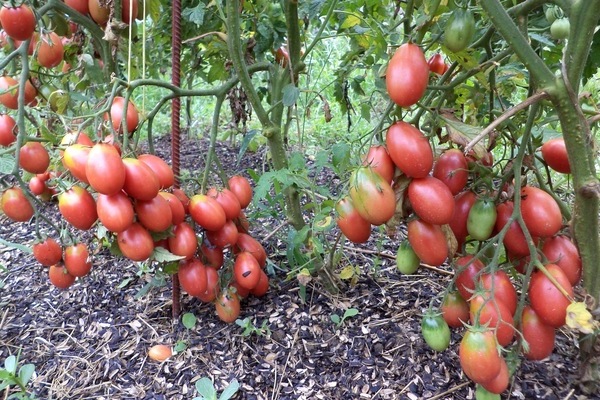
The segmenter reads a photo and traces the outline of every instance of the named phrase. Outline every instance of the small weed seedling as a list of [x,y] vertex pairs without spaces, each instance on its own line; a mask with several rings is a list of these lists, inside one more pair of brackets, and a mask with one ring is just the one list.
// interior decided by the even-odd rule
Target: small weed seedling
[[10,392],[12,388],[18,391],[5,398],[8,399],[19,399],[23,400],[28,399],[32,399],[35,397],[27,392],[27,386],[33,375],[36,367],[32,364],[26,364],[20,367],[17,374],[18,357],[11,355],[4,362],[4,368],[0,367],[0,392],[6,389]]
[[270,336],[271,332],[268,326],[268,320],[265,319],[260,327],[255,326],[250,318],[248,317],[242,319],[237,319],[236,322],[237,325],[243,328],[242,336],[247,337],[254,334],[260,336]]
[[350,317],[356,316],[359,312],[356,308],[350,308],[346,310],[345,311],[342,317],[340,319],[340,316],[336,314],[332,314],[330,317],[333,322],[339,327],[343,324],[346,319]]
[[240,386],[235,377],[223,391],[219,397],[217,397],[217,392],[212,381],[209,378],[205,377],[197,381],[195,385],[196,389],[200,395],[200,397],[196,397],[192,400],[227,400],[233,397],[238,391]]

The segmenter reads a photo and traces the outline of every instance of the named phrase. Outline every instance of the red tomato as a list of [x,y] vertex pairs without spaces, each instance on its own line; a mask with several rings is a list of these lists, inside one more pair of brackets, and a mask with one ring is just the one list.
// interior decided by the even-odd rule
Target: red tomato
[[212,267],[206,267],[207,281],[207,288],[205,292],[201,295],[197,296],[201,301],[206,302],[211,302],[215,300],[220,291],[219,280],[219,275],[217,269]]
[[507,273],[501,270],[498,270],[493,273],[486,273],[481,275],[479,281],[482,288],[490,292],[495,300],[503,303],[507,308],[511,315],[514,315],[517,307],[518,300],[518,296],[514,286],[511,281]]
[[571,174],[571,169],[566,148],[565,143],[563,138],[555,138],[548,141],[542,145],[541,150],[543,159],[547,163],[549,167],[558,172],[567,174]]
[[276,62],[282,66],[282,68],[287,68],[287,67],[289,63],[289,52],[286,46],[280,46],[274,53]]
[[220,229],[216,231],[210,231],[208,229],[205,233],[207,238],[212,244],[222,248],[227,248],[235,245],[238,240],[239,233],[237,228],[235,224],[232,220],[227,220],[224,226]]
[[460,257],[455,260],[454,266],[458,275],[455,281],[456,286],[461,296],[466,300],[470,299],[475,288],[475,278],[479,272],[483,269],[484,265],[479,259],[474,259],[474,255],[465,255],[467,256]]
[[36,175],[36,176],[32,177],[28,185],[30,190],[34,195],[39,196],[46,192],[48,189],[45,182]]
[[[17,134],[16,122],[11,116],[3,113],[0,117],[0,145],[5,146],[9,146],[16,141],[16,132]],[[0,94],[0,103],[2,97]]]
[[228,181],[228,186],[231,191],[235,194],[239,201],[242,208],[246,208],[250,203],[252,199],[253,192],[249,182],[245,177],[238,175],[233,175]]
[[513,340],[515,331],[514,326],[514,321],[511,313],[505,304],[500,300],[490,296],[490,293],[480,294],[476,292],[470,299],[470,320],[472,324],[477,320],[480,325],[484,325],[493,330],[499,344],[505,347],[509,345]]
[[76,143],[91,147],[95,144],[86,133],[82,132],[72,131],[73,132],[66,133],[61,140],[60,145],[68,146]]
[[521,189],[521,213],[526,226],[533,237],[549,237],[554,235],[559,231],[562,226],[562,215],[558,205],[551,195],[540,189],[535,187],[526,186]]
[[358,212],[354,206],[352,199],[348,196],[346,196],[337,202],[335,207],[337,215],[336,222],[343,234],[351,241],[355,243],[364,243],[369,239],[371,232],[371,223],[364,219]]
[[430,143],[420,130],[409,124],[403,121],[399,121],[389,127],[386,136],[386,145],[390,156],[397,167],[405,174],[410,177],[417,178],[422,178],[428,175],[433,165],[433,154]]
[[466,191],[455,196],[455,205],[452,218],[449,223],[449,225],[456,238],[460,248],[464,242],[468,234],[467,223],[468,216],[471,208],[477,199],[475,193],[470,191]]
[[97,143],[90,151],[86,165],[86,175],[90,184],[97,192],[109,195],[119,192],[124,186],[126,175],[126,171],[123,162],[117,149],[112,145],[101,143]]
[[39,41],[40,43],[38,48],[37,59],[39,64],[44,67],[48,68],[52,68],[59,65],[63,61],[64,53],[64,48],[60,37],[55,32],[51,32],[46,35],[42,34]]
[[189,204],[190,200],[183,190],[182,190],[178,188],[174,188],[172,191],[173,195],[174,195],[179,199],[183,206],[186,214],[189,213]]
[[503,392],[508,388],[510,381],[510,377],[508,367],[505,360],[502,356],[500,359],[500,370],[497,376],[490,381],[481,383],[481,384],[487,391],[495,394],[499,394]]
[[469,321],[469,305],[460,294],[458,291],[451,291],[445,296],[441,306],[441,310],[443,318],[450,327],[459,328]]
[[82,14],[84,15],[88,14],[89,10],[88,0],[64,0],[65,4],[70,7]]
[[415,219],[408,222],[408,240],[411,246],[419,258],[423,263],[435,266],[439,266],[445,261],[448,256],[448,248],[445,236],[440,226],[427,223],[418,219]]
[[138,14],[138,0],[124,0],[122,3],[122,21],[128,25],[132,22],[134,22]]
[[395,193],[388,182],[386,181],[370,167],[359,167],[352,172],[350,179],[350,184],[349,193],[356,211],[366,220],[374,225],[382,225],[392,218],[396,209],[396,200]]
[[437,53],[430,57],[428,61],[429,70],[434,73],[439,75],[443,75],[449,68],[449,67],[444,61],[443,56],[439,53]]
[[[123,127],[121,126],[124,113],[126,117],[126,125],[128,134],[132,134],[137,129],[139,121],[139,113],[135,105],[131,100],[128,103],[126,111],[125,108],[125,98],[117,96],[114,99],[110,109],[110,120],[115,131],[121,134],[123,133]],[[104,119],[109,121],[109,115],[105,113]],[[125,0],[123,5],[130,0]]]
[[454,198],[449,188],[443,182],[436,178],[429,176],[422,178],[416,178],[412,180],[408,187],[408,197],[414,211],[420,218],[426,222],[437,225],[443,225],[449,223],[452,219],[454,212],[455,205]]
[[466,185],[469,173],[467,161],[462,151],[455,149],[450,149],[443,152],[433,167],[433,176],[441,181],[449,188],[453,195],[460,193]]
[[232,220],[239,217],[241,210],[241,206],[239,201],[236,195],[230,190],[226,188],[219,190],[213,187],[208,189],[206,195],[215,199],[222,207],[225,213],[227,219]]
[[247,289],[242,287],[234,280],[229,284],[229,290],[233,291],[237,294],[240,299],[240,300],[246,298],[250,295],[250,290]]
[[250,290],[257,286],[260,278],[261,267],[255,257],[250,252],[241,252],[236,255],[233,270],[235,279],[238,284],[243,287]]
[[476,383],[490,382],[500,373],[501,365],[501,358],[498,352],[496,339],[492,330],[486,329],[478,329],[470,328],[465,333],[459,347],[459,355],[461,367],[467,376]]
[[167,192],[159,192],[159,195],[165,199],[169,205],[171,209],[172,221],[172,225],[177,225],[185,220],[185,210],[181,202],[174,194]]
[[45,147],[40,142],[27,142],[20,148],[19,165],[26,171],[35,174],[42,173],[47,170],[50,163],[50,159],[49,154]]
[[269,288],[269,278],[267,274],[266,274],[264,270],[260,270],[260,276],[259,281],[256,286],[252,289],[250,290],[250,294],[254,295],[252,296],[260,297],[264,296],[267,292]]
[[171,187],[174,183],[174,175],[172,170],[170,166],[163,160],[159,157],[151,154],[143,154],[138,156],[138,160],[143,162],[155,173],[160,185],[160,189],[166,189]]
[[384,145],[375,145],[370,147],[369,151],[363,158],[363,165],[369,166],[384,179],[388,183],[392,182],[395,172],[395,165]]
[[68,191],[61,193],[58,197],[58,203],[59,211],[68,222],[75,227],[82,230],[89,230],[98,218],[95,200],[89,192],[80,186],[74,185]]
[[555,328],[544,323],[533,309],[531,306],[525,306],[522,313],[521,322],[521,331],[524,339],[528,345],[528,350],[523,349],[525,357],[529,360],[541,360],[547,358],[553,352],[555,341]]
[[398,48],[390,60],[387,68],[386,77],[386,85],[387,91],[391,99],[398,105],[402,107],[409,107],[417,103],[423,95],[426,89],[429,78],[429,67],[422,50],[419,46],[411,43],[405,43]]
[[89,183],[87,178],[86,171],[87,160],[88,160],[91,149],[91,147],[77,143],[67,146],[63,154],[62,162],[65,168],[76,178],[82,182]]
[[101,223],[110,231],[116,233],[122,232],[131,226],[134,221],[134,209],[131,201],[127,195],[122,191],[110,195],[98,194],[96,206],[97,213]]
[[82,277],[88,274],[91,270],[92,264],[89,258],[89,252],[87,247],[84,243],[79,243],[73,246],[69,246],[65,249],[64,262],[64,266],[70,274],[76,277]]
[[223,266],[224,258],[223,248],[221,248],[210,243],[205,240],[201,245],[200,249],[202,256],[202,261],[207,265],[218,269]]
[[[517,221],[513,221],[508,229],[504,238],[503,243],[509,253],[516,257],[523,257],[529,255],[529,250],[525,236]],[[495,228],[498,233],[504,227],[510,218],[513,212],[514,204],[511,200],[507,202],[497,205],[497,216]]]
[[105,26],[108,21],[110,12],[110,8],[101,6],[99,0],[89,0],[88,3],[89,14],[96,23],[101,26]]
[[237,242],[234,247],[234,252],[247,252],[253,255],[256,259],[261,267],[263,269],[266,265],[267,255],[264,248],[258,241],[248,234],[244,233],[239,233]]
[[38,262],[44,266],[50,266],[58,263],[62,258],[62,248],[56,240],[52,238],[48,237],[46,239],[33,245],[32,248],[34,257]]
[[577,248],[573,242],[566,236],[556,236],[551,238],[546,239],[542,248],[542,252],[550,263],[558,265],[564,272],[572,286],[575,286],[580,281],[582,273],[582,262]]
[[34,210],[30,202],[19,187],[14,187],[6,190],[2,195],[0,202],[3,211],[7,217],[14,221],[21,222],[26,222],[33,216]]
[[150,257],[154,249],[154,243],[151,235],[142,225],[136,222],[132,224],[129,228],[117,234],[117,242],[120,249],[124,256],[134,261],[144,261]]
[[235,292],[227,290],[220,293],[217,297],[215,301],[215,307],[218,317],[224,322],[229,323],[233,323],[239,317],[240,311],[240,302],[239,298]]
[[36,18],[31,8],[27,4],[22,4],[17,7],[11,7],[3,6],[0,10],[0,24],[8,36],[15,40],[19,40],[24,41],[31,38],[36,26]]
[[206,230],[211,230],[215,231],[221,229],[225,224],[227,219],[224,211],[222,207],[214,198],[201,194],[197,194],[190,199],[189,206],[189,212],[193,220]]
[[60,289],[66,289],[71,286],[74,282],[76,278],[70,274],[63,265],[59,263],[52,266],[48,269],[48,274],[51,284]]
[[138,221],[147,229],[152,232],[161,232],[167,230],[172,224],[172,216],[171,207],[164,197],[157,195],[153,199],[146,201],[136,200],[134,207]]
[[168,242],[171,253],[188,258],[193,257],[196,252],[198,245],[196,234],[192,228],[185,221],[173,227],[173,236],[168,238]]
[[[532,274],[528,290],[531,306],[537,314],[546,324],[555,328],[559,328],[565,324],[567,306],[571,303],[541,271],[537,271]],[[573,295],[573,289],[567,277],[559,266],[552,264],[547,264],[545,267],[563,289],[572,297]]]
[[[9,76],[0,76],[0,103],[6,107],[14,110],[18,109],[18,81],[13,78]],[[3,6],[0,11],[5,9]]]
[[191,258],[191,259],[180,261],[177,274],[182,288],[191,296],[199,296],[206,292],[207,286],[207,279],[206,266],[201,261],[196,258]]
[[154,199],[158,194],[160,186],[158,178],[152,169],[146,164],[138,159],[130,158],[124,158],[122,161],[125,168],[125,179],[123,189],[128,195],[136,199],[146,201]]

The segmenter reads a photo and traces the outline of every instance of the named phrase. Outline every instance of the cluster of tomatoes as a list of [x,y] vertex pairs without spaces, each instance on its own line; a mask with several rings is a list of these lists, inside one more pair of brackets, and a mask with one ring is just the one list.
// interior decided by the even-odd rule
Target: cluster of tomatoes
[[[568,306],[573,302],[573,287],[580,281],[582,270],[581,260],[577,248],[568,236],[561,234],[563,219],[559,206],[553,197],[542,189],[532,186],[513,188],[506,185],[502,191],[488,187],[483,193],[475,193],[477,174],[478,167],[491,170],[493,161],[490,153],[479,159],[456,148],[447,149],[436,156],[427,137],[418,128],[399,120],[388,128],[384,145],[372,146],[363,159],[363,164],[352,172],[349,183],[349,193],[336,203],[337,224],[344,235],[353,242],[364,243],[369,239],[372,225],[396,225],[398,217],[407,220],[407,239],[399,245],[396,261],[399,271],[407,274],[415,272],[421,263],[437,267],[450,260],[455,272],[453,284],[445,294],[440,310],[430,309],[422,318],[422,330],[425,341],[436,351],[446,350],[450,342],[450,328],[467,328],[460,345],[460,363],[466,375],[488,392],[499,394],[508,388],[510,373],[501,349],[513,348],[521,351],[528,360],[540,360],[549,356],[554,348],[555,330],[565,324]],[[418,45],[406,44],[400,47],[390,61],[387,74],[387,88],[392,100],[401,107],[408,107],[416,103],[425,90],[427,79],[413,67],[428,68],[425,58]],[[541,148],[542,157],[548,166],[558,172],[569,173],[570,168],[563,138],[548,140]],[[537,251],[537,260],[531,261],[529,244],[524,231],[518,221],[511,191],[518,191],[519,211],[533,248]],[[526,295],[528,302],[520,308],[517,287]],[[434,60],[435,73],[446,72],[438,69],[439,60]],[[506,262],[499,262],[502,245]],[[530,280],[526,277],[531,267]]]

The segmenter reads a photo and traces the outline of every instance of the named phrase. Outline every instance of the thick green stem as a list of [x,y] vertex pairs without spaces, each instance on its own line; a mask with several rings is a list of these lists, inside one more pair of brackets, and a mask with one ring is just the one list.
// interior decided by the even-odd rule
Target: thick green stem
[[567,68],[568,78],[575,93],[577,94],[581,77],[589,54],[594,32],[600,17],[600,1],[578,0],[573,3],[570,14],[570,23],[571,31],[569,36],[570,38],[566,47],[565,57]]

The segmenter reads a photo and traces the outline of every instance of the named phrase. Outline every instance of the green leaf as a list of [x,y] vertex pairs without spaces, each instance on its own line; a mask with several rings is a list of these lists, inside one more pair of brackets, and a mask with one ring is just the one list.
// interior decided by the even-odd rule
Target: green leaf
[[15,161],[14,157],[10,154],[5,154],[0,157],[0,174],[10,174],[12,171]]
[[339,316],[340,315],[335,314],[331,314],[333,315],[330,315],[331,320],[336,324],[340,325],[341,320]]
[[203,377],[195,383],[195,387],[199,394],[207,400],[217,400],[216,391],[212,382],[209,378]]
[[300,92],[299,88],[292,84],[288,84],[283,88],[282,93],[283,93],[282,100],[284,106],[289,107],[293,106],[296,102],[299,97],[300,93]]
[[15,375],[16,373],[17,360],[15,356],[11,355],[12,356],[7,357],[4,362],[5,368],[10,374]]
[[332,163],[338,174],[345,171],[350,162],[350,147],[345,143],[336,143],[331,147],[332,155]]
[[351,28],[359,24],[360,24],[361,20],[360,16],[356,14],[349,14],[341,25],[340,28],[341,30]]
[[597,72],[600,67],[600,31],[596,31],[594,35],[593,40],[591,45],[591,49],[583,72],[583,80],[584,84]]
[[160,263],[163,263],[176,261],[181,260],[186,258],[182,256],[178,256],[170,252],[164,248],[162,247],[156,247],[153,252],[151,258]]
[[359,313],[358,309],[354,308],[350,308],[345,311],[343,318],[346,319],[346,318],[355,316]]
[[185,8],[182,13],[183,18],[195,24],[199,27],[203,25],[206,8],[205,4],[201,0],[196,7],[190,8]]
[[371,120],[371,108],[370,104],[366,103],[362,103],[360,107],[360,116],[368,122],[372,121]]
[[182,340],[179,340],[175,345],[173,351],[176,353],[180,353],[187,349],[187,347],[188,347],[186,342]]
[[0,243],[4,246],[17,249],[24,253],[31,254],[32,252],[32,248],[22,245],[22,244],[5,241],[4,239],[0,238]]
[[228,400],[236,394],[239,389],[240,385],[238,381],[234,378],[225,389],[224,389],[219,398],[219,400]]
[[246,133],[243,137],[242,141],[240,145],[240,149],[238,155],[238,160],[236,166],[238,168],[242,160],[243,156],[246,152],[249,146],[252,141],[260,131],[255,129],[253,129]]
[[190,330],[194,328],[195,325],[197,320],[196,316],[192,313],[187,312],[189,313],[185,313],[182,317],[182,322],[185,327]]
[[35,370],[35,365],[30,363],[22,366],[19,371],[19,378],[21,382],[22,385],[26,386],[32,377]]

